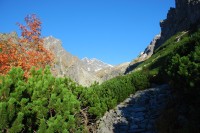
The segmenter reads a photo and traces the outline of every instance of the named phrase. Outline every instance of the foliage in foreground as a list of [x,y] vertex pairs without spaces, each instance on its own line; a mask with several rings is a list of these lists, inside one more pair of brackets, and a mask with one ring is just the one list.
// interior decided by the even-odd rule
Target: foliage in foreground
[[31,70],[29,78],[24,78],[24,71],[20,68],[14,68],[5,76],[0,76],[0,132],[37,132],[41,133],[46,132],[50,133],[57,132],[77,132],[90,131],[86,127],[92,123],[89,122],[94,122],[100,117],[107,111],[115,106],[126,98],[131,94],[135,92],[136,88],[143,89],[148,86],[148,78],[144,74],[140,73],[131,74],[127,76],[123,76],[115,78],[100,85],[94,85],[88,88],[80,87],[82,86],[77,85],[68,78],[57,78],[53,77],[49,69],[35,71],[37,70],[33,69]]
[[74,114],[78,113],[80,108],[80,103],[68,88],[67,84],[65,83],[65,79],[58,78],[54,78],[50,73],[49,69],[45,69],[43,73],[40,69],[39,71],[32,70],[30,78],[26,81],[23,76],[24,73],[22,69],[18,68],[13,68],[6,77],[1,77],[0,92],[0,131],[5,132],[32,132],[37,131],[42,133],[45,132],[63,132],[74,131],[76,126],[75,124],[76,120]]
[[163,114],[160,119],[158,123],[158,131],[165,133],[174,133],[183,132],[181,133],[200,132],[200,112],[199,114],[200,109],[199,105],[200,105],[200,52],[200,31],[196,31],[198,32],[188,34],[187,36],[183,37],[181,43],[174,48],[173,52],[167,56],[166,60],[165,60],[164,64],[168,64],[164,66],[161,65],[160,73],[164,73],[166,78],[165,80],[169,82],[172,86],[176,95],[176,103],[172,102],[167,110]]
[[44,69],[46,65],[52,65],[53,63],[53,55],[51,52],[44,48],[44,42],[42,38],[41,37],[41,23],[40,19],[35,16],[37,15],[27,15],[29,16],[25,17],[26,26],[22,25],[23,24],[18,24],[21,30],[22,34],[21,38],[16,39],[10,38],[4,41],[0,40],[0,75],[7,74],[8,71],[13,67],[21,67],[24,71],[25,76],[28,77],[31,67],[34,66],[38,69],[42,68]]

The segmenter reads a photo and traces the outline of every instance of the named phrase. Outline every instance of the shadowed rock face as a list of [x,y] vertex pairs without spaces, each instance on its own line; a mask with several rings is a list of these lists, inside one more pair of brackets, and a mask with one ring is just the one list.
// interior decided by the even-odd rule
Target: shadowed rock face
[[154,133],[156,132],[155,125],[156,119],[159,118],[161,112],[165,109],[167,104],[170,99],[172,99],[171,92],[171,91],[168,85],[162,85],[160,86],[155,87],[157,88],[152,88],[141,91],[136,92],[134,95],[132,95],[123,102],[121,103],[116,107],[108,112],[105,113],[104,117],[103,117],[98,121],[97,122],[97,133]]
[[161,31],[161,37],[158,41],[156,45],[156,49],[157,48],[161,45],[168,39],[172,36],[179,32],[183,31],[188,30],[194,27],[194,26],[198,26],[200,23],[200,0],[176,0],[176,7],[174,8],[170,8],[170,10],[168,12],[167,17],[166,19],[161,21],[160,23]]
[[167,40],[178,32],[186,31],[196,27],[200,27],[200,0],[175,0],[176,6],[175,8],[170,8],[170,9],[167,14],[167,18],[166,19],[161,21],[160,24],[161,29],[161,33],[160,35],[156,35],[152,42],[148,45],[144,52],[143,52],[135,59],[131,62],[125,73],[129,73],[141,63],[147,59],[153,54],[154,50],[158,48],[160,46]]

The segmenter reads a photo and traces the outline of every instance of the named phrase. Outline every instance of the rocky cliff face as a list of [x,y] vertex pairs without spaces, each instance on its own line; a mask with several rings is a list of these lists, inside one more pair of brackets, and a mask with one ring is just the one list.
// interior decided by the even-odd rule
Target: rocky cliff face
[[122,64],[118,66],[115,67],[111,65],[94,58],[93,59],[85,58],[84,57],[81,61],[78,57],[76,57],[66,51],[62,46],[62,42],[54,37],[50,36],[51,37],[46,37],[44,40],[44,45],[48,50],[52,51],[55,56],[55,65],[52,72],[55,76],[59,76],[62,77],[67,76],[69,77],[78,83],[84,86],[88,86],[95,82],[96,81],[100,83],[104,81],[119,75],[122,75],[127,67],[129,63]]
[[155,37],[152,42],[148,45],[144,52],[143,52],[135,59],[131,62],[125,73],[127,73],[133,70],[138,65],[142,62],[149,58],[153,54],[154,50],[158,48],[160,46],[167,40],[178,32],[187,31],[191,29],[196,27],[200,27],[200,0],[175,0],[175,3],[176,7],[174,8],[171,7],[167,14],[167,18],[166,19],[161,21],[160,24],[161,30],[161,34],[155,36]]
[[175,0],[176,7],[174,8],[170,8],[170,10],[168,12],[167,17],[166,19],[161,21],[160,23],[161,31],[161,37],[156,44],[156,47],[154,48],[157,48],[165,42],[165,41],[178,32],[188,30],[197,26],[200,24],[200,0]]
[[57,76],[62,76],[67,74],[66,71],[68,68],[72,66],[75,62],[79,61],[80,60],[76,57],[72,55],[65,50],[64,50],[62,46],[62,42],[59,40],[51,36],[49,37],[44,38],[44,44],[45,48],[46,48],[52,52],[53,52],[53,53],[55,57],[55,69],[54,74]]
[[84,66],[85,66],[84,62],[81,61],[78,57],[74,56],[65,50],[62,46],[62,42],[59,40],[51,36],[50,37],[46,37],[44,40],[44,45],[48,50],[52,51],[55,56],[55,65],[52,72],[55,76],[59,76],[62,77],[67,76],[69,77],[78,83],[84,86],[88,86],[92,84],[92,83],[96,81],[100,82],[101,80],[93,74],[86,70]]

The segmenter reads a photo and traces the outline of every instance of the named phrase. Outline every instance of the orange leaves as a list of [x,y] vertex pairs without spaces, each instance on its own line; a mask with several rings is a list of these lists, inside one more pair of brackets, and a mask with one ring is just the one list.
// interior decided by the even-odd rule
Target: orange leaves
[[[1,42],[0,45],[0,49],[2,49],[3,44]],[[0,52],[1,52],[1,51],[0,50]]]
[[46,65],[50,65],[50,67],[53,63],[53,54],[49,51],[44,48],[43,44],[43,40],[40,36],[41,28],[41,24],[40,20],[35,16],[37,15],[28,15],[25,19],[27,26],[26,26],[19,24],[18,25],[22,32],[21,34],[22,36],[23,37],[18,40],[17,44],[13,43],[12,39],[8,39],[7,41],[1,42],[0,43],[0,74],[6,74],[11,68],[12,67],[21,67],[25,72],[25,77],[27,77],[32,66],[35,66],[37,70],[38,69],[41,68],[45,68]]
[[[21,24],[17,23],[22,32],[21,34],[23,38],[21,40],[22,44],[24,42],[28,43],[26,42],[31,42],[35,44],[36,45],[40,43],[40,41],[42,41],[41,37],[40,39],[41,31],[41,20],[40,22],[39,18],[37,18],[35,14],[30,14],[32,15],[28,15],[25,17],[25,21],[27,25],[28,26],[25,26]],[[31,45],[32,47],[35,45]]]

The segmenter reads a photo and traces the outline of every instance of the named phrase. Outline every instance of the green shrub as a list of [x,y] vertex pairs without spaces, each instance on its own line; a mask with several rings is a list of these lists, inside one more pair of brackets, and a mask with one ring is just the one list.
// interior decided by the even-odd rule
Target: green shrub
[[171,60],[168,61],[168,66],[166,70],[168,75],[171,80],[172,85],[177,89],[183,88],[181,89],[188,92],[185,93],[188,93],[193,90],[198,91],[199,91],[200,84],[199,86],[200,79],[200,31],[194,34],[189,38],[189,42],[178,47],[177,48],[174,52],[174,55],[171,56]]
[[80,107],[80,103],[68,88],[68,84],[65,84],[64,79],[60,78],[54,78],[51,74],[49,68],[46,68],[43,72],[42,70],[36,71],[32,69],[31,76],[27,81],[23,77],[23,73],[22,69],[18,68],[13,68],[6,77],[0,77],[0,112],[1,110],[0,117],[1,118],[0,125],[0,131],[5,132],[32,132],[36,131],[40,132],[44,132],[45,130],[49,132],[59,132],[76,131],[76,119],[74,114],[79,112]]
[[89,111],[90,115],[92,115],[98,118],[104,115],[104,113],[110,109],[114,108],[116,105],[124,100],[131,94],[135,93],[136,90],[140,90],[149,87],[149,84],[148,77],[144,74],[140,72],[136,72],[125,76],[119,76],[105,82],[100,85],[93,85],[89,88],[87,90],[84,94],[81,101],[88,101],[84,103],[84,106],[89,106]]

